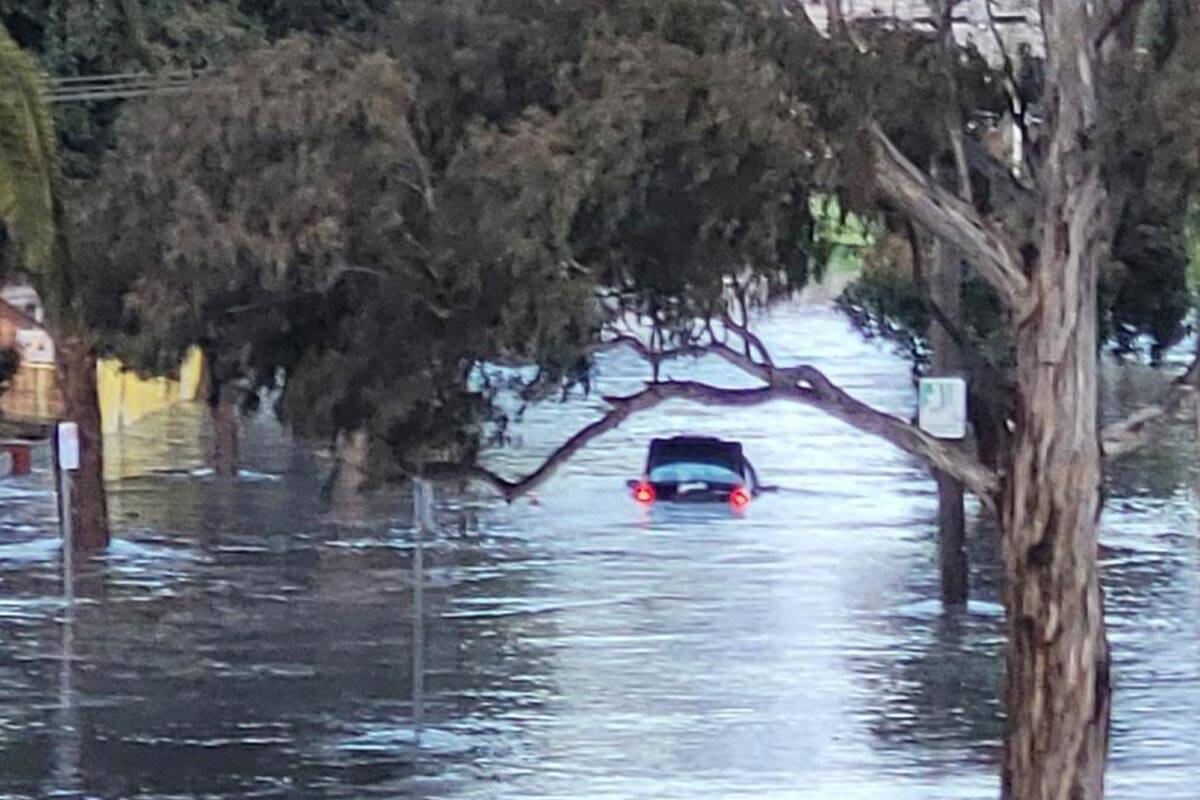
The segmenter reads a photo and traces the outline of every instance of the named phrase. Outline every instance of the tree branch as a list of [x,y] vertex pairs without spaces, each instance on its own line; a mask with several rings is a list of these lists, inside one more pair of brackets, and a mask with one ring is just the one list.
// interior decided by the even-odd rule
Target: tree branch
[[[552,453],[535,471],[518,480],[509,480],[480,466],[440,463],[426,465],[422,472],[425,477],[464,477],[487,482],[509,502],[541,485],[564,463],[595,438],[617,427],[633,414],[650,409],[668,400],[686,400],[703,404],[745,407],[777,400],[792,400],[819,409],[861,431],[880,437],[938,469],[957,477],[990,508],[994,508],[999,482],[998,475],[956,445],[939,440],[900,418],[878,411],[844,392],[813,367],[801,366],[778,370],[752,362],[759,369],[778,375],[783,374],[797,378],[797,382],[790,385],[778,382],[756,389],[734,389],[687,381],[670,381],[649,384],[641,391],[630,396],[605,398],[611,407],[603,417],[580,430]],[[721,345],[710,352],[721,353],[727,349],[735,359],[744,357],[727,346]]]
[[1115,459],[1135,451],[1150,441],[1151,435],[1158,424],[1164,421],[1179,408],[1182,402],[1197,391],[1197,384],[1200,379],[1200,346],[1197,353],[1187,370],[1172,382],[1160,403],[1144,407],[1126,417],[1103,428],[1101,436],[1103,454],[1106,458]]
[[762,340],[745,326],[734,321],[731,316],[725,315],[722,324],[724,328],[736,334],[743,339],[748,349],[757,350],[764,364],[770,367],[774,367],[774,361]]
[[1144,0],[1119,0],[1114,4],[1104,4],[1107,11],[1097,26],[1093,40],[1095,46],[1098,51],[1107,39],[1111,35],[1134,13],[1143,5]]
[[1010,96],[1010,104],[1014,117],[1014,123],[1017,127],[1021,136],[1021,154],[1022,166],[1026,165],[1026,152],[1029,142],[1028,118],[1027,120],[1028,104],[1021,92],[1017,72],[1000,33],[991,0],[985,0],[985,7],[990,30],[1001,57],[1007,92]]
[[796,399],[839,419],[860,431],[878,436],[902,450],[923,460],[930,466],[957,478],[991,510],[995,511],[995,501],[999,491],[999,474],[984,465],[960,446],[934,437],[902,419],[879,411],[853,397],[830,381],[823,373],[809,365],[794,368],[801,376],[801,381],[808,386],[800,390],[805,395]]
[[934,235],[957,248],[979,273],[998,293],[1007,306],[1013,309],[1023,309],[1029,292],[1029,282],[1021,268],[1022,261],[1016,249],[1005,234],[985,219],[970,205],[934,182],[899,151],[878,125],[872,124],[870,130],[875,146],[875,171],[878,184],[885,197],[900,210],[921,224]]

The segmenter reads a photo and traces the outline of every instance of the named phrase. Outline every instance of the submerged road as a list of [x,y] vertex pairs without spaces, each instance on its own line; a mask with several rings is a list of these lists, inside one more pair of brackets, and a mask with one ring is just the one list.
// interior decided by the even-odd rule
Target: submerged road
[[[857,798],[914,800],[996,797],[1002,623],[993,532],[971,514],[972,603],[966,612],[944,613],[938,604],[933,484],[915,460],[802,406],[783,404],[735,411],[681,404],[664,405],[594,442],[530,499],[506,506],[485,492],[439,499],[436,531],[416,541],[406,491],[379,492],[357,508],[330,513],[318,503],[314,463],[266,418],[247,424],[248,471],[235,484],[216,481],[201,469],[200,411],[184,407],[133,430],[110,450],[118,541],[79,569],[73,613],[62,606],[49,475],[0,483],[0,794],[7,797],[598,798]],[[1104,533],[1104,564],[1117,682],[1110,795],[1123,798],[1193,798],[1200,764],[1200,549],[1197,537],[1195,446],[1190,417],[1175,424],[1161,444],[1113,470]],[[638,474],[648,438],[681,431],[740,438],[766,482],[784,487],[738,516],[723,508],[641,508],[629,499],[623,481]],[[760,328],[781,362],[809,360],[862,399],[897,413],[911,413],[914,394],[907,364],[883,347],[862,341],[832,310],[796,306],[774,312]],[[513,429],[514,443],[492,465],[513,475],[531,467],[599,406],[593,399],[535,408]],[[1134,366],[1105,369],[1112,410],[1153,399],[1165,376]],[[610,353],[600,364],[599,393],[632,391],[647,372],[629,353]],[[736,385],[740,378],[720,361],[670,365],[674,375]]]

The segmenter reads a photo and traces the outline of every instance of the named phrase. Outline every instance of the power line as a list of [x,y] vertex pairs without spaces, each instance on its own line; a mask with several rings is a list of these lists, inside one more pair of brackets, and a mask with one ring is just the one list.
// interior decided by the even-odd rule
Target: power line
[[43,80],[48,102],[57,103],[96,101],[133,98],[156,94],[171,94],[195,90],[196,81],[210,74],[209,70],[178,70],[158,73],[143,72],[61,77],[46,76]]
[[[134,98],[163,94],[176,94],[196,90],[198,80],[214,73],[208,69],[195,69],[158,72],[134,72],[60,77],[47,75],[43,77],[47,101],[53,104],[77,102],[92,102]],[[919,24],[934,24],[932,18],[920,16],[884,15],[874,8],[866,14],[852,8],[848,15],[859,22],[874,23],[903,22]],[[1028,25],[1029,21],[1024,12],[997,12],[993,16],[995,22],[1002,25]],[[964,16],[954,16],[952,22],[960,24],[976,24],[979,22]]]

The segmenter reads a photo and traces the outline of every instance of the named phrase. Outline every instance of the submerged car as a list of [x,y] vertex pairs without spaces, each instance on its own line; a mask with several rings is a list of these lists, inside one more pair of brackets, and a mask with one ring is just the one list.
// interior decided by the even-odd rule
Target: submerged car
[[746,458],[740,443],[704,436],[677,436],[670,438],[656,438],[651,441],[643,478],[627,482],[635,500],[646,505],[659,501],[698,502],[727,502],[736,509],[746,508],[760,488],[755,470]]

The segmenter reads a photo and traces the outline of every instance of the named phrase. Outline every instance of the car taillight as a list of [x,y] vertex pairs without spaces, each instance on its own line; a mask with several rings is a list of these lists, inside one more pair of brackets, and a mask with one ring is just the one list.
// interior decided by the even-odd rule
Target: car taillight
[[751,501],[751,494],[743,487],[737,487],[729,494],[729,503],[735,509],[744,509]]
[[656,493],[653,485],[647,482],[641,482],[635,488],[633,494],[635,500],[640,503],[647,504],[653,503],[656,498]]

